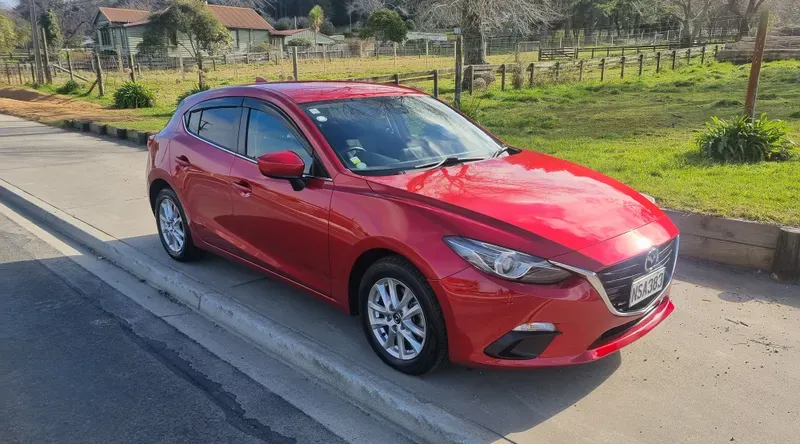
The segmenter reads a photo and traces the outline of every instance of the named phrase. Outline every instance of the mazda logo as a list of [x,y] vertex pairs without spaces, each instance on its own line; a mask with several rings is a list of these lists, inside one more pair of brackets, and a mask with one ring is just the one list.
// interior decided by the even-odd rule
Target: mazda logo
[[649,271],[658,263],[659,257],[659,250],[656,248],[652,248],[647,254],[645,262],[645,271]]

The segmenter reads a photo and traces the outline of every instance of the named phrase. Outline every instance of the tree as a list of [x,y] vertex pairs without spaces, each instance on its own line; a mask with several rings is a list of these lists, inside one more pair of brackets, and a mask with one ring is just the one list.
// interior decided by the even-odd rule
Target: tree
[[187,50],[197,61],[198,69],[202,69],[202,50],[212,54],[222,48],[229,46],[232,40],[231,34],[213,14],[205,7],[205,3],[200,0],[173,0],[165,10],[154,13],[150,16],[150,23],[143,37],[143,41],[140,45],[150,48],[166,48],[171,41]]
[[746,35],[749,31],[750,25],[754,20],[760,8],[765,1],[766,0],[727,0],[725,7],[726,10],[737,17],[739,22],[739,29],[740,35]]
[[276,30],[288,30],[293,29],[294,24],[293,20],[287,17],[282,17],[275,22],[274,26]]
[[699,35],[702,28],[702,24],[708,19],[710,9],[717,4],[719,4],[720,0],[666,0],[668,10],[674,14],[680,22],[682,27],[682,43],[689,46]]
[[320,32],[325,35],[329,36],[335,34],[336,30],[332,22],[331,21],[326,19],[326,21],[325,19],[320,27]]
[[318,5],[316,5],[309,11],[308,18],[310,25],[314,32],[314,40],[315,46],[317,43],[317,34],[319,31],[319,29],[324,20],[324,14],[323,9]]
[[3,14],[0,14],[0,52],[5,53],[10,52],[16,45],[16,34],[14,22]]
[[46,40],[48,48],[57,51],[63,44],[63,38],[56,14],[53,9],[48,9],[46,12],[42,13],[40,20],[41,26],[44,32],[43,38]]
[[312,42],[310,40],[303,38],[298,37],[291,40],[286,43],[286,46],[309,47],[312,46]]
[[406,0],[407,7],[416,14],[417,22],[425,25],[451,28],[457,26],[461,28],[464,40],[464,54],[465,64],[487,64],[484,44],[487,33],[500,30],[525,35],[540,26],[548,24],[560,17],[560,3],[554,0]]
[[373,37],[380,42],[389,42],[402,43],[405,39],[407,31],[406,24],[397,12],[386,9],[378,9],[373,12],[364,28],[361,31],[360,36],[363,38]]
[[[112,6],[113,2],[106,0],[33,0],[37,11],[46,11],[52,9],[57,17],[63,38],[63,41],[80,45],[85,34],[91,33],[92,22],[100,6]],[[29,1],[19,1],[13,9],[13,14],[31,23],[30,13]],[[41,17],[35,17],[37,22]]]

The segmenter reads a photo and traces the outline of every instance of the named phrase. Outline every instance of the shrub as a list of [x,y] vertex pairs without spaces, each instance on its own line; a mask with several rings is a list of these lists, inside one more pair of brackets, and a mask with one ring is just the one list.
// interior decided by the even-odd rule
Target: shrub
[[464,114],[473,120],[478,121],[477,117],[480,106],[481,101],[478,97],[473,97],[469,100],[462,100],[461,106],[457,108]]
[[517,63],[510,65],[509,68],[511,75],[511,84],[514,89],[520,89],[524,86],[525,82],[524,70],[523,66],[521,62],[517,62]]
[[[495,73],[492,71],[487,71],[485,72],[480,72],[475,74],[473,80],[473,89],[478,88],[477,83],[478,79],[482,79],[483,83],[483,88],[487,88],[490,84],[497,80],[495,78]],[[467,90],[469,87],[469,76],[465,75],[462,80],[462,86],[463,90]]]
[[80,84],[74,80],[68,80],[63,86],[59,87],[56,91],[58,94],[62,94],[66,95],[70,94],[74,94],[78,92],[84,87]]
[[791,118],[793,118],[800,119],[800,111],[795,111],[788,116]]
[[126,82],[115,91],[114,96],[114,103],[119,108],[142,108],[155,106],[155,95],[152,90],[137,82]]
[[483,78],[479,77],[478,77],[473,80],[473,89],[476,90],[483,90],[487,88],[487,86],[486,82]]
[[765,114],[758,119],[752,120],[745,116],[739,116],[726,121],[712,116],[712,121],[707,123],[706,131],[698,137],[698,144],[703,155],[714,160],[729,162],[742,162],[775,161],[786,160],[789,156],[789,149],[792,144],[787,137],[788,130],[784,121],[767,119]]
[[287,47],[288,46],[309,47],[313,45],[313,44],[314,43],[307,39],[303,38],[295,38],[286,43]]
[[696,82],[692,80],[678,80],[674,82],[673,81],[673,85],[677,87],[689,87],[694,86]]
[[185,99],[190,96],[211,89],[207,85],[203,87],[199,85],[195,85],[192,89],[188,90],[183,93],[177,98],[176,103],[178,106]]
[[275,48],[270,44],[266,42],[261,42],[251,46],[250,51],[250,52],[257,53],[263,53],[273,51]]
[[743,106],[743,103],[741,101],[733,99],[722,99],[715,102],[713,106],[718,107],[724,107]]

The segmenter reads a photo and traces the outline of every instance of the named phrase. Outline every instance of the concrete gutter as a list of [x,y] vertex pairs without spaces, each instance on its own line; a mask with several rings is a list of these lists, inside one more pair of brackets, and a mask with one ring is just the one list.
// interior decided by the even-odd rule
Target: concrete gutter
[[127,244],[0,179],[0,199],[26,214],[75,240],[153,286],[166,292],[175,299],[219,324],[253,342],[260,348],[306,376],[311,380],[325,385],[351,403],[394,424],[415,441],[435,443],[449,442],[464,443],[510,442],[501,436],[465,418],[458,416],[439,406],[418,398],[415,394],[349,361],[313,340],[266,317],[178,271],[156,262]]

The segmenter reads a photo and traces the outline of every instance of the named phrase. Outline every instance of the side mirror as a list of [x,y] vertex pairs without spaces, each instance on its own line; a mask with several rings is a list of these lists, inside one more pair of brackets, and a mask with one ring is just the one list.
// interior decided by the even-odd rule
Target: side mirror
[[279,179],[288,179],[295,191],[301,191],[305,186],[303,176],[305,169],[305,164],[301,157],[295,152],[287,150],[278,152],[265,154],[257,158],[257,162],[259,170],[264,176]]

